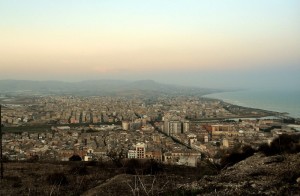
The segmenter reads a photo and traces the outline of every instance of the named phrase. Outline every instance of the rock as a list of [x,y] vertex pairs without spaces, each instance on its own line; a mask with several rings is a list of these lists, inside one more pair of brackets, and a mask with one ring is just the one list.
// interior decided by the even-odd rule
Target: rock
[[[206,176],[200,180],[196,186],[192,189],[201,191],[201,195],[209,195],[213,196],[218,195],[253,195],[257,194],[264,195],[285,195],[288,193],[291,195],[300,195],[300,177],[298,174],[300,170],[300,154],[285,154],[284,156],[280,155],[267,157],[261,154],[257,153],[241,162],[240,162],[229,168],[222,170],[220,174],[215,176]],[[294,174],[296,178],[295,178],[289,174]],[[282,178],[287,178],[283,182]],[[188,189],[189,185],[184,185]],[[296,185],[295,179],[297,183]]]
[[213,178],[210,176],[204,176],[203,179],[209,182],[213,181]]
[[267,157],[265,158],[263,163],[265,164],[276,163],[283,162],[284,161],[284,157],[282,155],[279,155],[275,156]]

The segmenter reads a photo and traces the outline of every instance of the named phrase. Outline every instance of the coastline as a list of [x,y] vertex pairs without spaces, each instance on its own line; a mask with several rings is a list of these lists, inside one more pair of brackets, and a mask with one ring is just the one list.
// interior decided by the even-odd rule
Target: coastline
[[287,118],[300,119],[300,101],[299,103],[300,97],[300,91],[296,90],[291,91],[285,90],[271,90],[265,91],[258,89],[260,90],[251,90],[233,91],[235,92],[229,91],[217,93],[212,93],[202,96],[202,98],[206,98],[211,99],[218,100],[225,103],[242,107],[251,109],[255,109],[267,112],[273,115],[282,117]]
[[[268,110],[259,108],[243,106],[231,103],[228,102],[218,98],[215,98],[207,97],[207,95],[205,95],[201,98],[212,100],[220,101],[224,108],[225,108],[229,109],[229,112],[232,112],[229,108],[233,109],[242,110],[243,112],[236,114],[232,116],[228,116],[220,118],[212,118],[215,119],[246,119],[251,118],[258,119],[262,118],[273,119],[298,119],[290,116],[289,116],[287,112],[283,112]],[[207,119],[201,119],[204,120],[209,120],[209,118]]]

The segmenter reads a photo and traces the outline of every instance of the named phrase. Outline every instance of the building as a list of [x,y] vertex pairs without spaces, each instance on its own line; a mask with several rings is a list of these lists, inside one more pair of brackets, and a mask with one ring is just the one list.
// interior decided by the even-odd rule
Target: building
[[136,146],[136,151],[135,149],[136,153],[136,158],[139,159],[144,159],[145,157],[145,143],[137,143]]
[[127,121],[122,121],[122,129],[126,131],[128,131],[130,126],[130,123]]
[[164,122],[163,128],[163,132],[164,132],[168,135],[170,135],[169,130],[169,122],[170,121],[166,120]]
[[92,161],[94,156],[94,154],[93,156],[94,150],[90,148],[87,150],[85,157],[84,155],[84,161]]
[[157,161],[160,162],[162,161],[162,154],[161,150],[156,149],[155,151],[154,149],[146,152],[145,153],[145,158],[148,159],[152,159]]
[[190,121],[184,121],[183,124],[183,133],[185,133],[189,132],[190,128]]
[[137,154],[135,150],[128,150],[127,158],[128,157],[130,159],[135,159]]
[[231,124],[217,124],[215,125],[211,125],[211,128],[213,132],[216,131],[232,131],[233,129],[233,125]]
[[169,124],[169,133],[168,135],[172,136],[176,134],[182,133],[182,123],[179,121],[170,121]]

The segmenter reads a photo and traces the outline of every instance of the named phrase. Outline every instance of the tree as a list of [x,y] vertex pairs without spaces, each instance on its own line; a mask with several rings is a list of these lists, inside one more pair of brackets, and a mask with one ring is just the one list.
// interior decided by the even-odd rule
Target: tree
[[27,160],[30,162],[37,162],[39,160],[39,156],[38,155],[34,155],[32,156]]
[[69,159],[69,161],[82,161],[82,158],[78,155],[74,155],[76,154],[72,155]]
[[107,151],[107,155],[117,167],[121,167],[123,166],[122,161],[125,157],[124,150],[122,147],[119,151],[117,150],[115,150]]

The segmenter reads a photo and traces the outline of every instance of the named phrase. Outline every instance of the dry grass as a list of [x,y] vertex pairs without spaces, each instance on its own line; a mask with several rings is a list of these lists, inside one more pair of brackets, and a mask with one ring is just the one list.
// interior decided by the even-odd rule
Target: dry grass
[[102,163],[66,162],[46,163],[38,162],[32,163],[26,162],[8,162],[4,164],[4,178],[1,182],[0,187],[0,195],[81,195],[85,193],[93,193],[88,195],[100,195],[97,193],[102,193],[106,195],[134,195],[135,192],[141,195],[157,195],[173,191],[177,184],[191,182],[208,173],[202,173],[206,168],[202,166],[198,168],[192,168],[176,166],[166,166],[160,168],[160,172],[150,175],[147,172],[142,175],[138,172],[139,175],[127,174],[128,168],[120,168],[111,163]]
[[80,170],[79,173],[72,173],[76,167],[80,168],[82,166],[74,166],[75,163],[66,164],[52,163],[17,163],[12,162],[4,164],[4,178],[1,182],[0,189],[0,195],[78,195],[87,190],[96,186],[98,182],[102,180],[106,180],[112,177],[117,173],[111,172],[109,168],[105,170],[98,167],[91,167],[87,166],[88,174],[87,172],[85,176]]

